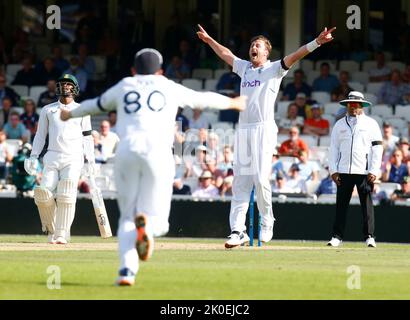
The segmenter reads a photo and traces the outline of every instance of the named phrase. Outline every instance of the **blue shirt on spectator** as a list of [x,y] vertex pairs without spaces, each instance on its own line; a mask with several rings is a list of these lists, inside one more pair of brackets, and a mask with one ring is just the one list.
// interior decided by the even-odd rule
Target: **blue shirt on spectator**
[[330,175],[328,177],[322,180],[316,192],[316,193],[318,196],[322,194],[336,194],[337,190],[337,187]]
[[403,100],[404,95],[410,93],[410,88],[408,85],[404,84],[394,85],[389,81],[383,84],[378,93],[378,102],[381,103],[389,104],[393,105],[400,104]]
[[406,164],[402,163],[399,167],[397,167],[394,165],[391,166],[391,168],[388,181],[389,182],[401,183],[402,182],[404,177],[409,175],[408,170],[408,168]]
[[10,123],[6,123],[3,129],[6,134],[8,140],[9,139],[22,139],[22,137],[27,137],[28,135],[28,131],[25,126],[21,123],[18,123],[18,124],[14,129]]
[[313,85],[313,91],[324,91],[329,93],[330,94],[334,88],[335,88],[340,84],[339,81],[335,75],[329,74],[329,76],[325,78],[319,76],[319,77],[314,80]]
[[291,83],[287,84],[284,90],[283,95],[288,97],[289,98],[287,99],[292,101],[296,99],[296,95],[301,92],[305,94],[307,96],[305,97],[310,97],[311,95],[312,88],[307,84],[303,82],[301,87],[300,88],[296,88],[294,83]]

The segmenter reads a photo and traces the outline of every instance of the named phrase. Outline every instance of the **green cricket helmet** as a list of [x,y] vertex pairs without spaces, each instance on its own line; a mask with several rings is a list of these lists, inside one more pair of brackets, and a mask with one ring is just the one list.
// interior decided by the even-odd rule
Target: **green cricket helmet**
[[[72,96],[74,97],[79,95],[80,89],[78,82],[75,76],[74,76],[70,74],[63,74],[56,82],[56,95],[59,96]],[[64,90],[64,84],[67,83],[72,84],[72,87],[68,90]]]

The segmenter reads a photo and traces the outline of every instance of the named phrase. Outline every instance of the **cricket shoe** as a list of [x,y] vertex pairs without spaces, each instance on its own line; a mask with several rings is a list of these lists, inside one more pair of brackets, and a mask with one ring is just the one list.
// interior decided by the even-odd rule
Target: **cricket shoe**
[[55,243],[58,244],[66,244],[69,242],[63,237],[59,236],[55,238]]
[[330,241],[327,244],[327,246],[337,247],[341,245],[342,244],[342,240],[339,239],[335,237],[332,237]]
[[366,245],[367,247],[371,247],[375,248],[377,247],[376,244],[375,240],[372,236],[368,236],[368,238],[366,240]]
[[148,232],[147,227],[147,219],[146,215],[142,214],[136,217],[135,221],[137,232],[136,248],[139,258],[143,261],[147,261],[152,255],[154,247],[154,240],[152,235]]
[[232,248],[242,245],[249,242],[250,240],[249,236],[244,232],[233,231],[231,235],[227,238],[229,238],[225,243],[225,248],[229,249]]
[[118,286],[130,286],[134,285],[135,281],[135,273],[133,273],[130,269],[126,268],[124,268],[119,271],[119,276],[117,279],[115,284]]
[[56,244],[56,240],[54,236],[54,234],[48,234],[48,244]]
[[265,243],[269,242],[272,239],[273,235],[273,224],[272,226],[268,226],[262,225],[261,228],[261,241]]

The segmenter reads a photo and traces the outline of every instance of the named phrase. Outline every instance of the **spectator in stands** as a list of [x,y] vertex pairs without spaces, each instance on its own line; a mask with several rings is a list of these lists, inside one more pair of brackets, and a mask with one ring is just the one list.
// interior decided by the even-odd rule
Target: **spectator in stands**
[[10,62],[9,61],[8,55],[6,49],[6,45],[3,33],[1,31],[0,34],[0,66],[2,65],[6,65]]
[[322,118],[321,113],[321,107],[319,104],[315,104],[311,106],[312,118],[308,119],[307,118],[304,122],[303,130],[303,134],[307,134],[317,136],[329,135],[329,131],[330,125],[328,120]]
[[387,121],[383,122],[383,158],[387,160],[388,162],[392,155],[392,154],[396,148],[396,144],[397,144],[399,140],[398,136],[393,135],[393,128],[391,124]]
[[224,178],[220,193],[221,198],[222,197],[227,196],[232,196],[232,191],[233,175],[229,175]]
[[178,80],[182,80],[190,77],[191,73],[191,70],[188,65],[184,63],[182,59],[178,56],[174,56],[171,61],[169,65],[167,67],[165,72],[165,76],[168,78]]
[[403,137],[401,138],[400,138],[397,144],[398,147],[401,151],[403,155],[403,157],[402,162],[407,165],[409,165],[410,158],[410,154],[409,147],[410,147],[408,138]]
[[189,127],[192,129],[199,129],[203,128],[208,129],[210,128],[210,124],[207,118],[203,114],[202,110],[197,108],[196,107],[193,111],[192,119],[190,119],[189,123]]
[[88,75],[86,71],[80,66],[80,61],[78,57],[75,56],[70,59],[70,65],[69,69],[65,70],[63,74],[69,74],[75,76],[78,82],[80,89],[80,95],[83,97],[87,89],[88,79]]
[[330,66],[327,62],[323,62],[320,67],[320,76],[314,80],[312,88],[313,91],[321,91],[328,92],[329,94],[339,85],[339,81],[335,75],[330,74]]
[[12,52],[11,53],[11,62],[15,64],[21,63],[24,58],[28,55],[32,56],[34,52],[34,48],[33,46],[30,42],[29,40],[28,33],[21,28],[17,28],[14,35]]
[[285,188],[292,190],[293,193],[305,193],[307,192],[306,183],[304,179],[300,175],[300,169],[298,164],[294,163],[295,164],[292,164],[289,170],[287,181],[285,183]]
[[199,177],[204,170],[207,170],[206,159],[206,154],[207,150],[206,146],[202,145],[198,145],[195,149],[195,158],[193,162],[189,161],[186,162],[187,168],[188,171],[187,176],[192,177]]
[[189,41],[185,39],[182,39],[179,44],[179,55],[181,58],[184,64],[185,64],[192,70],[199,67],[198,55],[196,54],[195,53]]
[[306,97],[310,98],[312,89],[304,80],[305,76],[304,72],[302,69],[298,69],[294,71],[294,79],[293,83],[291,83],[287,84],[284,90],[283,95],[281,100],[288,101],[293,101],[295,100],[298,93],[304,93]]
[[108,26],[104,30],[103,35],[99,42],[98,47],[98,53],[106,57],[106,65],[107,77],[114,78],[115,74],[118,70],[119,66],[119,61],[118,57],[120,50],[120,44],[118,40],[114,35],[112,31]]
[[322,179],[318,188],[315,193],[316,193],[317,196],[319,196],[323,194],[336,194],[337,190],[337,187],[335,183],[331,177],[329,170],[329,166],[327,165],[326,164],[325,169],[328,170],[328,175],[326,178]]
[[79,61],[78,66],[84,70],[87,74],[88,79],[92,79],[92,78],[96,71],[96,64],[93,58],[89,56],[89,50],[87,45],[83,43],[83,44],[79,45],[78,50],[78,57]]
[[406,200],[410,199],[410,176],[404,176],[402,180],[400,189],[396,189],[391,196],[390,199],[394,201],[403,201],[401,200],[408,201]]
[[176,117],[176,121],[178,122],[178,129],[183,132],[186,132],[189,128],[189,121],[185,115],[183,113],[184,108],[180,107],[179,106]]
[[333,102],[337,102],[346,99],[348,96],[349,92],[354,91],[354,89],[349,86],[350,76],[349,77],[349,72],[345,71],[341,71],[339,77],[339,85],[332,90],[331,95],[331,101]]
[[283,164],[279,157],[276,147],[272,156],[272,166],[271,181],[276,181],[276,177],[281,173],[281,174],[285,174]]
[[237,74],[232,71],[229,71],[225,73],[221,75],[221,76],[218,80],[216,87],[216,89],[219,93],[229,95],[227,96],[234,97],[239,96],[240,90],[240,85],[241,79]]
[[36,111],[36,107],[35,102],[31,99],[26,99],[24,103],[24,111],[20,116],[21,123],[23,124],[30,133],[31,141],[32,142],[36,133],[39,119],[39,115]]
[[11,163],[13,158],[13,155],[6,141],[7,138],[5,132],[0,130],[0,180],[6,180],[6,179],[8,175],[8,167]]
[[115,110],[113,110],[108,112],[108,120],[110,124],[110,130],[115,133],[116,133],[116,129],[117,115],[117,111]]
[[224,176],[226,176],[230,175],[233,171],[233,151],[231,146],[227,145],[225,145],[223,149],[223,160],[218,163],[217,164],[217,169],[223,172]]
[[98,158],[96,155],[96,161],[98,160],[99,163],[105,163],[114,157],[119,142],[119,138],[116,133],[110,131],[110,124],[108,120],[103,120],[100,125],[100,131],[98,137],[94,137],[94,143],[97,147],[100,152]]
[[295,193],[295,191],[291,188],[285,185],[287,181],[285,173],[279,172],[276,177],[272,186],[272,192],[273,196],[276,196],[285,193]]
[[278,125],[280,134],[285,134],[289,133],[292,127],[297,127],[300,131],[303,127],[304,121],[303,117],[298,115],[298,110],[299,110],[298,106],[294,103],[290,103],[288,107],[287,116],[286,118],[281,118]]
[[211,172],[212,176],[213,176],[214,182],[213,184],[218,188],[222,188],[220,187],[222,186],[224,177],[225,177],[224,172],[220,171],[217,167],[217,163],[215,159],[208,154],[207,155],[205,159],[206,159],[206,170]]
[[308,152],[303,150],[302,150],[298,152],[298,156],[299,164],[298,162],[299,172],[299,176],[306,181],[316,181],[318,180],[320,168],[316,161],[314,161],[308,160]]
[[199,178],[199,186],[192,194],[193,197],[206,198],[214,198],[218,196],[219,196],[219,192],[217,188],[212,184],[212,181],[213,177],[211,172],[207,170],[206,170],[204,171],[203,171]]
[[[2,74],[0,74],[0,102],[2,103],[4,98],[7,97],[10,99],[11,99],[11,105],[13,106],[17,106],[19,102],[20,98],[20,96],[11,88],[7,86],[6,85],[6,77]],[[0,108],[2,105],[1,103]]]
[[295,102],[293,102],[297,105],[298,109],[298,116],[303,117],[303,119],[307,119],[312,117],[311,107],[307,100],[306,94],[302,92],[296,94]]
[[57,102],[58,98],[56,94],[56,81],[53,79],[51,79],[47,81],[47,90],[44,92],[40,94],[37,105],[40,108],[51,103]]
[[303,150],[308,152],[309,150],[307,145],[299,136],[299,131],[298,127],[292,127],[289,132],[290,139],[287,140],[282,143],[279,149],[279,154],[282,156],[292,156],[297,157],[299,152],[299,151]]
[[402,83],[401,78],[401,74],[399,70],[393,70],[390,77],[390,81],[385,82],[380,89],[378,93],[378,103],[383,104],[387,104],[394,105],[402,103],[406,95],[410,94],[410,88],[406,85]]
[[4,127],[4,125],[8,122],[9,118],[9,115],[11,111],[12,105],[12,100],[8,97],[7,96],[2,99],[2,107],[0,110],[0,129]]
[[389,182],[400,183],[402,182],[404,177],[409,175],[408,169],[407,165],[403,163],[403,155],[401,150],[397,149],[393,151],[393,154],[391,160],[387,162],[384,169],[382,173],[382,181],[385,182]]
[[20,116],[18,112],[12,111],[9,117],[9,121],[5,124],[3,129],[7,137],[7,139],[20,139],[24,143],[28,142],[30,138],[30,134],[28,130],[26,128],[20,121]]
[[410,85],[410,63],[407,63],[404,71],[402,74],[402,82],[405,84]]
[[29,87],[33,86],[36,82],[36,78],[35,80],[36,75],[35,71],[33,67],[32,62],[30,58],[24,58],[22,62],[22,69],[18,71],[12,83],[12,85],[24,85]]
[[175,178],[173,184],[173,194],[176,195],[191,195],[191,189],[189,185],[184,184],[182,179],[180,178]]
[[390,79],[390,75],[392,71],[391,68],[386,65],[385,61],[385,57],[384,53],[380,51],[375,54],[376,66],[377,67],[369,69],[368,74],[369,72],[369,82],[382,82],[387,81]]
[[68,60],[64,58],[62,49],[60,45],[55,45],[52,50],[52,57],[54,60],[55,66],[61,73],[68,69],[70,65],[69,61]]
[[48,58],[45,58],[42,64],[40,65],[35,69],[36,73],[36,85],[47,85],[48,80],[52,79],[56,80],[60,77],[62,73],[59,69],[55,67],[54,59],[50,57],[46,57]]
[[219,148],[219,137],[215,132],[211,132],[208,134],[207,145],[207,154],[212,158],[219,163],[220,162],[223,160],[223,156]]

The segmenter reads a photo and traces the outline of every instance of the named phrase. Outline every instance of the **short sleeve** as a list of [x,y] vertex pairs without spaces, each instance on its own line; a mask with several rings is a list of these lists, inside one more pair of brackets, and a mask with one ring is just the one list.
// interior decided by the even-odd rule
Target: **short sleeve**
[[278,60],[273,62],[269,68],[271,69],[271,74],[273,74],[273,77],[279,78],[283,78],[288,73],[289,69],[284,69],[282,65],[282,61],[280,60]]
[[233,67],[233,72],[237,74],[242,78],[245,72],[247,67],[249,64],[249,62],[245,60],[240,59],[236,57],[234,58]]

